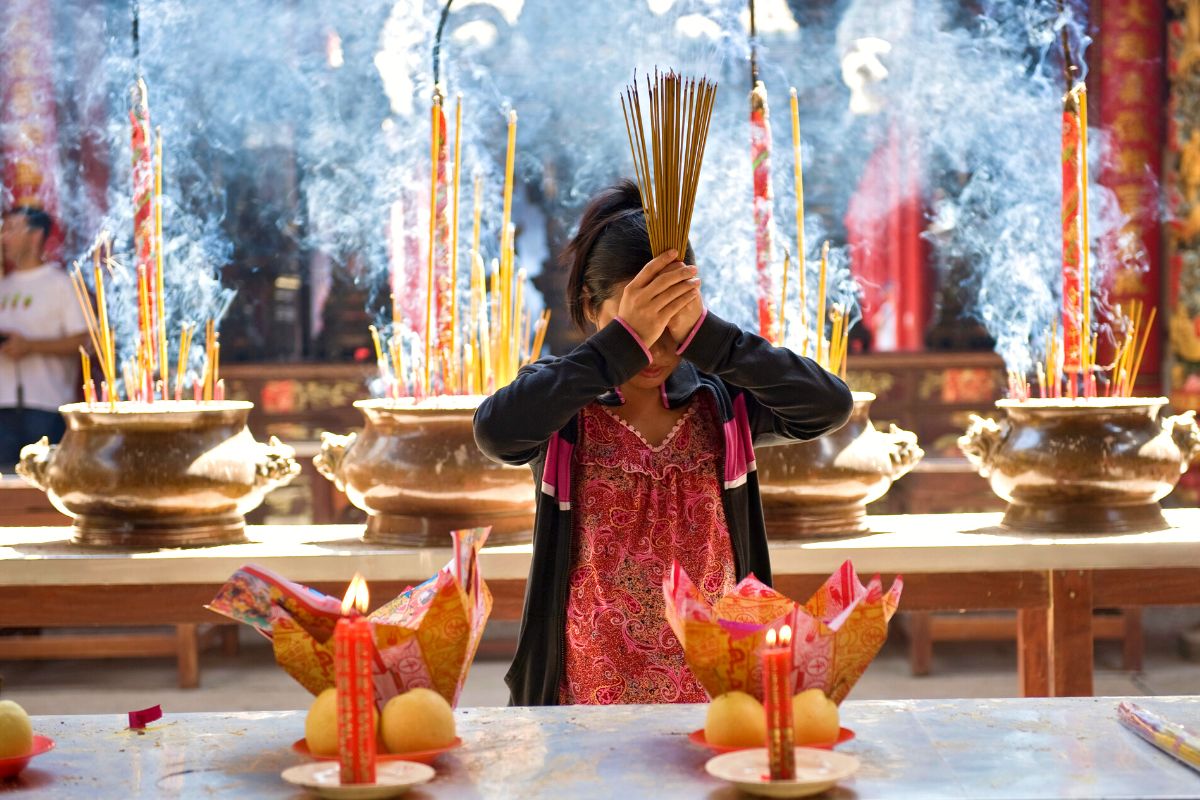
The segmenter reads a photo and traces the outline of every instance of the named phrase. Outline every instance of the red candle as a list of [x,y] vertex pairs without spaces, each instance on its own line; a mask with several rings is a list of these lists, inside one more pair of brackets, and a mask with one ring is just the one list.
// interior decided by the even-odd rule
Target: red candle
[[766,646],[762,652],[763,667],[764,705],[767,721],[767,747],[771,780],[795,780],[793,715],[791,687],[792,658],[791,629],[785,624],[779,631],[778,638],[774,629],[768,630]]
[[342,618],[338,620],[334,631],[340,778],[342,784],[375,784],[376,741],[374,692],[371,675],[372,645],[370,624],[363,615],[368,607],[367,585],[360,575],[356,574],[342,602]]

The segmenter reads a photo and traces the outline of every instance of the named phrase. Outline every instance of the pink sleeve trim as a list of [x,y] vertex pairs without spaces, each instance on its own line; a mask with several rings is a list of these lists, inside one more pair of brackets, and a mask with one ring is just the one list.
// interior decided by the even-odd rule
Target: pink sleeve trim
[[614,318],[617,320],[634,339],[643,352],[649,362],[653,362],[653,357],[648,347],[641,338],[628,323],[618,316]]
[[682,355],[693,340],[707,316],[707,308],[705,307],[697,321],[684,341],[676,351],[676,355]]

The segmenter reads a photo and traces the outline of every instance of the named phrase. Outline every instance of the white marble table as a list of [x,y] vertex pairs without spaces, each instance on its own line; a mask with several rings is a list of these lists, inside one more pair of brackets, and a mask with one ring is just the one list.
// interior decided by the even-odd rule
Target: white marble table
[[[1169,530],[1119,535],[1067,536],[1022,535],[998,529],[1000,514],[872,516],[872,533],[822,541],[771,544],[771,558],[777,589],[803,599],[848,557],[864,577],[876,572],[906,577],[901,609],[920,611],[969,609],[1018,610],[1020,682],[1025,696],[1092,694],[1092,608],[1200,603],[1200,508],[1168,511]],[[0,626],[196,624],[217,620],[203,605],[232,571],[250,562],[325,591],[339,594],[354,571],[362,572],[374,588],[372,595],[381,602],[431,575],[449,559],[448,549],[399,549],[361,543],[361,526],[251,526],[246,544],[198,549],[134,550],[81,548],[70,543],[70,528],[0,528]],[[495,597],[494,618],[512,620],[520,617],[530,553],[528,545],[485,549],[480,565]]]
[[[1116,698],[845,702],[841,721],[858,735],[838,749],[862,760],[859,773],[822,797],[864,800],[871,798],[938,798],[1023,800],[1027,798],[1175,798],[1200,796],[1200,775],[1119,727],[1115,717]],[[734,800],[743,795],[705,774],[704,763],[711,754],[686,740],[686,733],[703,725],[703,706],[598,707],[462,709],[458,713],[462,747],[438,759],[436,780],[406,796],[414,799],[445,798],[663,799]],[[280,771],[302,760],[288,748],[303,735],[303,712],[168,714],[143,734],[127,731],[123,716],[35,717],[35,730],[56,739],[57,749],[36,759],[15,785],[0,784],[0,795],[61,800],[108,798],[189,798],[214,796],[262,799],[306,797],[280,780]],[[1200,698],[1136,698],[1138,702],[1184,724],[1200,728]]]

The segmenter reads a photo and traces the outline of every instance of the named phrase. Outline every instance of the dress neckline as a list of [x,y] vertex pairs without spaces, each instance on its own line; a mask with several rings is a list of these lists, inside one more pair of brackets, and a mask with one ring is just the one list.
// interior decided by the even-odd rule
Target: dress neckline
[[679,417],[662,441],[657,445],[651,445],[642,433],[635,427],[608,407],[602,404],[598,404],[601,410],[634,435],[652,453],[659,453],[671,444],[678,432],[694,413],[697,405],[695,397],[692,398],[683,414]]

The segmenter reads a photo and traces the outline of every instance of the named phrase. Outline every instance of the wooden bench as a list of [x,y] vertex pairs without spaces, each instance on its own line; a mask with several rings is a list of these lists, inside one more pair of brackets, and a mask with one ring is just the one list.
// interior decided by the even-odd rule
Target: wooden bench
[[[181,688],[196,688],[199,684],[199,652],[218,645],[225,654],[236,654],[238,643],[236,625],[215,625],[177,624],[166,631],[131,631],[116,633],[94,633],[44,634],[21,627],[14,627],[0,636],[0,661],[19,660],[140,658],[174,657],[178,666],[178,683]],[[0,478],[0,526],[60,526],[70,520],[51,505],[44,492],[26,483],[18,476],[7,475]],[[121,614],[115,613],[112,626],[121,627]]]
[[[1016,641],[1018,633],[1018,619],[1015,613],[993,614],[965,612],[957,613],[906,612],[899,615],[901,627],[908,641],[908,656],[911,673],[915,676],[925,676],[932,673],[933,645],[938,642],[961,641]],[[1128,608],[1096,612],[1093,617],[1093,639],[1119,641],[1122,646],[1122,669],[1133,672],[1141,671],[1143,662],[1142,608]]]

